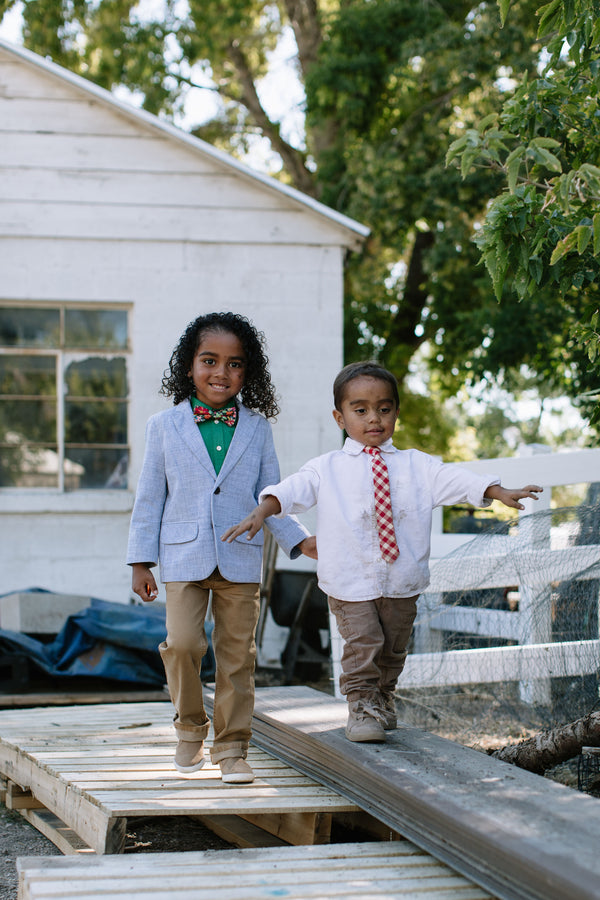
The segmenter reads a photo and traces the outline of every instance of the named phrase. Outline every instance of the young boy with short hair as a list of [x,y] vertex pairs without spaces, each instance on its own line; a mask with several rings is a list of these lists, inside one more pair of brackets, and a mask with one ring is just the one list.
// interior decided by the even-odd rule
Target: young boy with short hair
[[242,521],[225,532],[222,539],[230,541],[247,531],[249,541],[259,530],[267,517],[303,512],[316,505],[317,573],[319,585],[326,594],[344,644],[341,665],[340,689],[350,705],[345,737],[353,741],[385,741],[385,731],[396,727],[394,689],[405,662],[419,594],[428,586],[432,511],[435,507],[465,502],[480,508],[496,500],[513,509],[524,509],[519,499],[532,498],[543,489],[533,484],[520,489],[504,489],[496,477],[477,475],[456,464],[446,464],[419,450],[399,450],[391,443],[399,410],[398,386],[394,375],[377,364],[368,362],[347,365],[334,380],[334,419],[347,436],[343,448],[310,460],[295,474],[261,491],[257,508]]

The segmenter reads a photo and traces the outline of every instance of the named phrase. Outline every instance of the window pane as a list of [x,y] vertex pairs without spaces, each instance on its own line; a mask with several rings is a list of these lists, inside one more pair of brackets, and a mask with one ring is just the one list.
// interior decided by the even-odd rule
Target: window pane
[[[67,448],[65,463],[65,488],[70,489],[89,489],[100,488],[127,489],[128,451],[121,449],[103,449]],[[72,468],[72,473],[69,477],[68,467]]]
[[82,310],[65,308],[65,346],[70,349],[79,348],[127,349],[127,310]]
[[60,314],[58,309],[20,308],[0,307],[0,346],[9,347],[58,347],[60,338]]
[[68,444],[127,444],[127,404],[123,401],[72,401],[66,400],[65,405],[65,439]]
[[19,444],[25,441],[46,444],[56,444],[57,438],[56,405],[55,401],[39,399],[31,400],[14,400],[0,399],[0,444]]
[[66,368],[65,379],[68,397],[127,398],[126,362],[124,358],[107,359],[92,357],[79,362],[73,362]]
[[0,394],[34,395],[48,397],[56,396],[56,361],[54,356],[36,356],[22,355],[18,356],[0,356]]
[[55,445],[51,447],[30,447],[24,444],[18,444],[9,448],[3,447],[0,452],[0,487],[53,488],[58,487],[58,456]]

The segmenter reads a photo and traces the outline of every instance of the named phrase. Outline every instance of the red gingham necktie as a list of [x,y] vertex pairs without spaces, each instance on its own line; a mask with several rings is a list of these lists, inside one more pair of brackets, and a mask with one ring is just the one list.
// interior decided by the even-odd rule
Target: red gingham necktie
[[364,447],[364,451],[371,456],[377,526],[378,530],[380,547],[384,561],[392,563],[399,557],[399,551],[394,530],[389,480],[387,467],[379,449],[375,447]]
[[237,416],[237,409],[235,405],[223,409],[213,410],[199,404],[193,406],[194,421],[198,424],[211,419],[215,421],[222,421],[227,425],[232,427],[236,424]]

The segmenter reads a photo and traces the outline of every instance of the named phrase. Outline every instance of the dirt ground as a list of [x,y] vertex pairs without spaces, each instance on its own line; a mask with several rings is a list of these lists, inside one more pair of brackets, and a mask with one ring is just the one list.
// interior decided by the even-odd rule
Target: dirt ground
[[[141,818],[129,820],[125,849],[125,853],[162,852],[179,852],[193,850],[213,850],[226,849],[232,846],[191,817],[165,817],[161,818]],[[62,855],[60,851],[47,839],[16,812],[11,811],[0,805],[0,900],[16,900],[18,885],[16,862],[17,857]]]
[[[508,707],[483,689],[477,691],[449,693],[441,697],[440,691],[399,693],[397,702],[399,719],[406,723],[484,752],[523,740],[545,726],[533,714],[529,719],[515,716]],[[227,849],[232,846],[191,817],[173,817],[151,818],[129,819],[125,853],[132,853]],[[0,900],[16,900],[18,883],[16,861],[17,857],[61,855],[59,850],[16,812],[8,810],[0,804]],[[575,761],[571,761],[551,771],[548,776],[573,788],[577,789],[577,770]],[[279,684],[277,673],[261,672],[257,674],[257,687]],[[327,673],[317,682],[310,682],[310,686],[327,693],[334,693],[331,676]]]

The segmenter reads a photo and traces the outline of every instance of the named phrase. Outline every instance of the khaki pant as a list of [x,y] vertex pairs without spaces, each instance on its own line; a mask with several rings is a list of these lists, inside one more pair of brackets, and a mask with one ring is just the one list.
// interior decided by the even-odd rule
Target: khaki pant
[[208,647],[204,625],[211,590],[214,623],[213,646],[216,663],[216,676],[213,723],[215,736],[211,756],[213,763],[227,757],[246,756],[251,733],[251,726],[254,704],[254,674],[256,655],[255,633],[259,612],[259,585],[255,583],[233,583],[225,580],[216,569],[209,578],[198,582],[170,582],[166,584],[166,612],[167,638],[159,647],[165,670],[170,696],[176,712],[174,722],[178,739],[197,741],[206,739],[210,724],[204,708],[200,672],[202,659]]
[[407,648],[416,614],[417,596],[407,598],[379,598],[374,600],[354,602],[328,598],[330,610],[335,617],[340,635],[344,642],[341,662],[340,691],[350,701],[370,696],[378,691],[394,691],[398,678],[404,667],[407,654]]

